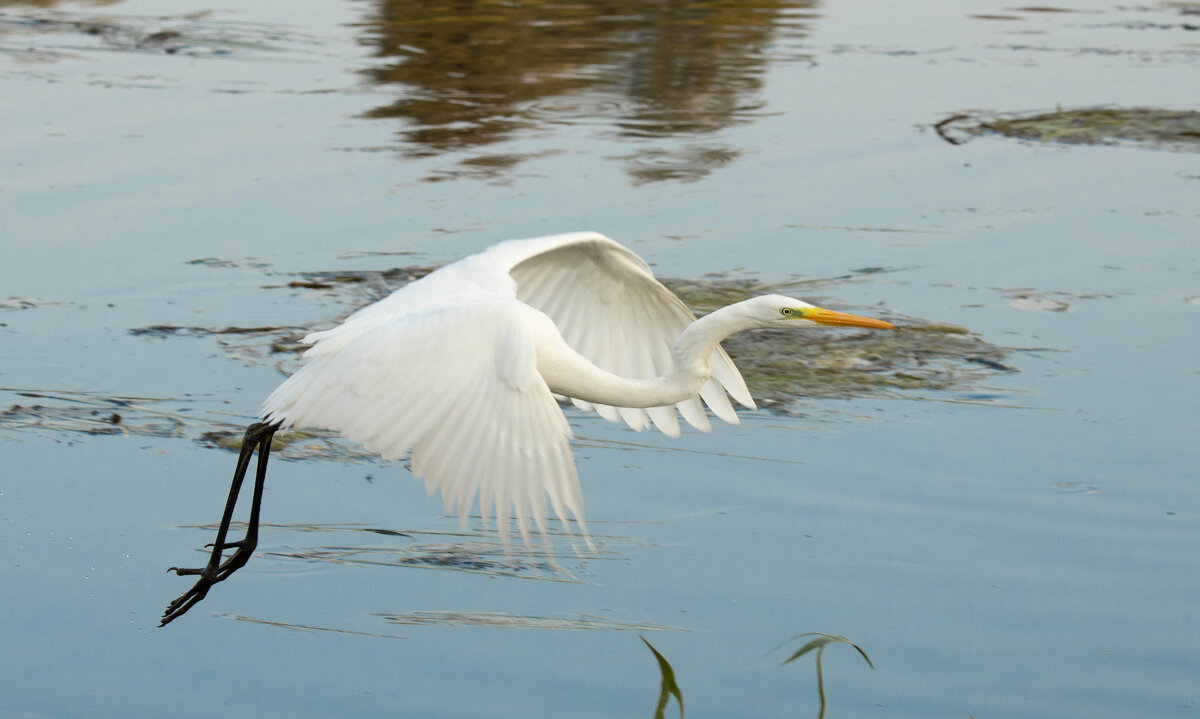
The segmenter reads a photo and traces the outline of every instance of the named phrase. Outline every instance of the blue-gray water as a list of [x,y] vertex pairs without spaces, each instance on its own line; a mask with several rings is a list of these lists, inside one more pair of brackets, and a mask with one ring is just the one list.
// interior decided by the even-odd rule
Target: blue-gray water
[[[932,126],[955,113],[1039,111],[1094,106],[1196,109],[1195,7],[1093,3],[1066,13],[973,3],[702,3],[535,4],[354,2],[264,3],[238,10],[147,0],[106,4],[0,3],[0,404],[65,408],[96,400],[100,419],[116,411],[103,398],[136,397],[112,434],[87,434],[86,411],[56,423],[44,409],[0,423],[0,717],[251,716],[626,717],[652,714],[660,677],[639,632],[673,663],[691,717],[816,715],[815,673],[808,659],[781,668],[770,647],[802,631],[845,635],[870,653],[874,672],[847,646],[824,654],[830,717],[1193,717],[1200,714],[1200,493],[1197,489],[1200,362],[1200,154],[1138,145],[1073,146],[985,136],[952,146]],[[599,552],[579,558],[560,540],[559,571],[500,573],[504,557],[464,552],[484,569],[431,563],[488,538],[464,535],[400,464],[319,460],[273,462],[263,515],[260,554],[187,616],[157,630],[161,609],[189,583],[164,568],[199,561],[223,502],[234,455],[194,441],[209,423],[245,424],[280,378],[275,357],[244,350],[233,336],[135,336],[135,327],[306,325],[352,309],[329,293],[285,286],[303,273],[441,264],[505,238],[587,228],[624,240],[667,277],[833,278],[871,267],[886,269],[821,287],[823,304],[962,326],[1010,352],[1006,371],[953,387],[847,399],[801,399],[790,414],[743,412],[743,424],[671,440],[570,412],[585,500]]]

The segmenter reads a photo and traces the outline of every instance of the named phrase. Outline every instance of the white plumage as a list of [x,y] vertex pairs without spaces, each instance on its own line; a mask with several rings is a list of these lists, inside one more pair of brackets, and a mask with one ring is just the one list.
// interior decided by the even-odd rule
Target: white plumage
[[831,324],[886,327],[887,323],[821,310],[795,299],[774,295],[733,305],[697,321],[680,299],[654,278],[649,266],[629,249],[598,233],[581,232],[502,243],[439,269],[349,316],[341,326],[307,336],[306,364],[265,400],[262,413],[265,422],[334,430],[391,460],[410,453],[413,475],[424,478],[428,493],[441,489],[446,510],[466,517],[477,498],[484,525],[493,514],[502,534],[513,517],[527,542],[531,521],[546,535],[547,500],[564,526],[572,515],[586,536],[580,487],[568,443],[572,433],[555,397],[568,396],[576,406],[639,430],[652,426],[673,437],[681,433],[676,411],[693,427],[706,432],[711,428],[701,400],[722,420],[738,423],[730,398],[751,409],[755,406],[741,375],[717,342],[735,331],[756,327]]

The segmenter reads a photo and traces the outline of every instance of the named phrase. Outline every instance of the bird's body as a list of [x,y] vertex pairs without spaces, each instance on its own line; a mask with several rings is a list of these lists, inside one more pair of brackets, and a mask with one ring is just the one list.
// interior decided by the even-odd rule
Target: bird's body
[[[705,407],[730,424],[739,422],[729,398],[750,409],[755,405],[742,377],[718,342],[736,332],[753,328],[831,325],[890,328],[886,322],[825,310],[782,295],[768,295],[733,304],[697,320],[680,299],[660,283],[640,257],[614,240],[592,231],[505,242],[446,266],[353,313],[339,326],[307,336],[306,364],[275,390],[263,404],[262,422],[248,430],[222,526],[208,568],[178,572],[202,575],[196,586],[169,606],[164,624],[187,611],[214,584],[244,564],[253,548],[270,435],[279,427],[300,426],[333,430],[390,460],[410,454],[413,475],[424,478],[430,495],[440,487],[446,509],[465,517],[477,499],[484,523],[494,514],[502,537],[513,517],[527,542],[532,521],[545,536],[548,502],[565,526],[572,515],[586,537],[583,504],[568,441],[572,432],[556,398],[568,398],[577,406],[639,430],[653,426],[670,436],[680,435],[678,416],[702,432],[711,430]],[[253,448],[260,452],[251,530],[244,541],[226,543],[223,537]],[[237,548],[234,556],[221,563],[222,549]]]
[[[545,533],[546,496],[561,521],[572,515],[582,525],[584,517],[577,477],[568,444],[571,431],[554,395],[640,430],[652,425],[672,437],[681,433],[676,411],[698,430],[711,429],[701,401],[727,423],[739,421],[726,393],[746,408],[755,406],[740,373],[718,343],[732,332],[760,325],[737,304],[697,321],[681,300],[657,280],[641,257],[599,233],[582,232],[505,242],[441,268],[351,315],[340,326],[308,336],[307,364],[284,383],[263,403],[264,422],[335,430],[389,460],[411,453],[413,475],[425,478],[429,493],[441,488],[446,509],[466,515],[478,494],[481,517],[495,516],[502,531],[511,515],[527,538],[530,519]],[[808,308],[805,303],[776,296],[779,304]]]

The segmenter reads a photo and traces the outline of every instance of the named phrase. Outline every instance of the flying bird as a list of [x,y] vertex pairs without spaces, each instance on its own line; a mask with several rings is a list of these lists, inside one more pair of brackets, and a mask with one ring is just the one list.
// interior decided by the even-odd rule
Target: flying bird
[[[680,299],[656,279],[644,259],[612,239],[593,231],[503,242],[446,266],[353,313],[337,327],[306,336],[305,365],[281,384],[263,403],[260,421],[247,428],[224,513],[205,568],[170,568],[178,574],[198,576],[197,584],[166,607],[160,626],[171,622],[204,598],[209,588],[246,564],[256,546],[262,495],[272,436],[278,429],[296,426],[333,430],[391,461],[409,455],[413,476],[424,479],[428,494],[440,489],[446,510],[465,517],[477,500],[484,527],[493,515],[503,537],[512,520],[527,543],[532,523],[545,537],[548,505],[565,527],[571,517],[587,537],[581,492],[568,440],[573,436],[559,400],[639,430],[652,426],[672,437],[680,435],[680,418],[702,432],[712,429],[705,408],[727,423],[739,423],[730,398],[750,410],[756,406],[738,369],[718,343],[734,333],[759,328],[808,328],[822,325],[892,329],[888,322],[816,307],[797,299],[771,293],[733,304],[697,319]],[[236,541],[226,540],[232,516],[254,450],[259,454],[246,536]]]

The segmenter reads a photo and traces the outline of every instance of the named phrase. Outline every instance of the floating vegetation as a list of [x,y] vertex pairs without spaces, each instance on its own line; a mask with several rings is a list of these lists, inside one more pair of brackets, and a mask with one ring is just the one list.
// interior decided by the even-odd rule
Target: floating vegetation
[[[222,410],[231,401],[207,397],[159,398],[106,395],[94,392],[0,388],[0,392],[8,392],[20,400],[0,412],[0,431],[42,434],[57,439],[64,434],[141,436],[191,439],[203,445],[238,451],[248,419],[243,415]],[[378,458],[362,448],[344,443],[333,433],[307,430],[285,430],[275,433],[271,449],[284,458],[350,461],[374,461]]]
[[[271,452],[287,459],[318,459],[352,461],[373,460],[377,457],[363,449],[340,443],[335,433],[320,430],[286,429],[275,432],[271,441]],[[236,452],[240,451],[245,428],[238,425],[230,425],[229,429],[206,430],[200,433],[196,440],[200,444]]]
[[[112,397],[86,392],[54,392],[28,391],[0,388],[32,402],[21,401],[0,412],[0,430],[31,432],[43,431],[55,435],[65,432],[92,435],[136,435],[166,437],[181,436],[184,423],[175,412],[153,406],[160,401],[137,397]],[[189,400],[170,400],[175,403]]]
[[[90,50],[154,53],[192,57],[234,57],[249,53],[259,60],[265,52],[276,55],[285,49],[294,52],[297,45],[314,46],[319,42],[284,26],[272,27],[260,24],[213,21],[204,12],[175,16],[108,16],[95,12],[71,12],[59,10],[26,11],[16,13],[0,12],[0,34],[24,38],[27,44],[21,49],[0,47],[0,51],[34,53],[42,60],[56,59],[71,51]],[[48,42],[33,42],[33,38],[56,38]]]
[[485,612],[418,611],[397,614],[381,613],[376,614],[391,623],[409,625],[461,626],[514,629],[635,631],[689,631],[681,628],[664,625],[620,622],[589,615],[574,617],[547,617]]
[[[735,335],[722,343],[743,374],[753,395],[765,406],[784,412],[793,407],[799,398],[844,398],[884,395],[907,390],[948,390],[973,384],[995,374],[1017,371],[1006,363],[1010,349],[989,344],[963,327],[906,318],[884,317],[897,323],[899,330],[892,332],[818,330],[798,333],[781,330],[763,330]],[[700,282],[667,279],[663,281],[700,314],[757,294],[772,293],[807,296],[836,283],[883,271],[879,268],[866,268],[840,278],[776,284],[762,283],[754,280],[712,277]]]
[[223,328],[189,327],[184,327],[166,324],[130,329],[129,333],[134,336],[149,336],[159,338],[164,338],[170,336],[201,336],[231,334],[257,335],[274,334],[281,332],[290,332],[304,329],[300,328],[281,326],[268,326],[248,327],[228,326]]
[[1031,288],[995,288],[1002,292],[1009,306],[1028,312],[1055,312],[1064,313],[1072,310],[1072,302],[1104,298],[1109,299],[1116,295],[1095,293],[1076,293],[1061,291],[1050,292],[1038,290]]
[[801,337],[796,333],[765,331],[756,336],[744,335],[726,343],[726,348],[741,370],[753,395],[765,406],[786,412],[801,398],[845,398],[885,395],[907,390],[948,390],[977,382],[995,374],[1016,371],[1004,362],[1011,350],[988,343],[961,327],[910,322],[894,333],[838,332],[813,332]]
[[[536,553],[523,551],[524,559],[511,556],[511,549],[489,537],[489,541],[472,541],[437,544],[426,544],[403,547],[391,546],[335,546],[271,551],[264,553],[269,556],[332,564],[385,566],[448,570],[487,575],[572,583],[580,582],[558,565],[557,559],[572,560],[574,556],[563,553],[555,557],[555,549]],[[411,537],[413,533],[396,532],[397,536]]]
[[933,125],[939,136],[951,144],[960,145],[975,137],[990,134],[1036,142],[1085,145],[1108,145],[1127,143],[1156,149],[1200,151],[1200,111],[1138,107],[1130,108],[1089,107],[1069,110],[1058,109],[1052,112],[1032,113],[957,113]]
[[[377,613],[373,615],[393,624],[416,626],[476,627],[510,629],[573,630],[646,631],[690,631],[679,627],[644,623],[625,623],[587,615],[567,618],[530,616],[499,613],[477,612],[415,611],[403,613]],[[392,639],[407,639],[401,635],[378,633],[294,623],[258,618],[232,613],[220,613],[215,616],[302,632],[330,632],[357,636]]]
[[1066,312],[1070,310],[1070,304],[1064,300],[1048,297],[1041,293],[1031,292],[1016,292],[1005,295],[1009,305],[1017,309],[1030,312]]
[[334,628],[290,623],[256,618],[230,613],[222,613],[215,616],[248,622],[303,632],[331,632],[343,634],[370,637],[396,639],[406,639],[406,637],[396,635],[365,632]]
[[946,234],[948,230],[932,228],[927,229],[909,228],[879,227],[836,225],[792,224],[785,225],[786,227],[799,229],[864,233],[870,232],[881,233],[922,234]]
[[14,296],[6,299],[0,299],[0,311],[5,311],[31,309],[45,306],[68,305],[72,303],[66,302],[62,302],[48,301],[33,297],[18,297]]

